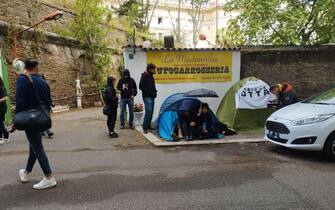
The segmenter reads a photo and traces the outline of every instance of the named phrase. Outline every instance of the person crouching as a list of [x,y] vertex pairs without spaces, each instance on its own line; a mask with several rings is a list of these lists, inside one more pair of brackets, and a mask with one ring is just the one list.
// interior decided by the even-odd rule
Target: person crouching
[[202,140],[212,138],[216,138],[217,136],[217,135],[213,127],[213,120],[210,111],[209,106],[207,103],[203,103],[201,107],[201,112],[199,113],[197,122],[198,128],[198,133],[200,140]]
[[288,83],[284,83],[282,84],[276,84],[271,86],[269,90],[270,90],[271,93],[277,96],[277,100],[273,103],[272,107],[275,109],[280,109],[284,107],[298,102],[298,99],[295,92],[294,91],[292,85]]
[[182,133],[183,139],[184,137],[186,141],[193,141],[196,134],[196,113],[195,113],[191,111],[182,111],[178,114],[180,126]]

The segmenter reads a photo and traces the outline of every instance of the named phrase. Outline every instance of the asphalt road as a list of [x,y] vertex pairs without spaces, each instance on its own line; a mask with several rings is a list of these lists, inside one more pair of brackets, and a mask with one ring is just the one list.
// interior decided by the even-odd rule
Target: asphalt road
[[327,162],[318,153],[299,152],[271,146],[266,144],[237,144],[217,146],[186,147],[157,149],[146,143],[142,136],[134,131],[125,130],[119,131],[121,138],[117,140],[108,139],[107,135],[104,131],[104,119],[96,108],[79,112],[60,114],[55,117],[55,129],[56,135],[54,139],[46,139],[45,143],[52,166],[59,184],[56,188],[43,191],[32,190],[32,184],[40,180],[42,173],[37,163],[29,184],[19,184],[17,172],[19,168],[24,166],[27,156],[26,149],[27,145],[21,132],[12,136],[13,141],[9,144],[0,146],[0,209],[184,209],[335,209],[335,170],[334,163]]

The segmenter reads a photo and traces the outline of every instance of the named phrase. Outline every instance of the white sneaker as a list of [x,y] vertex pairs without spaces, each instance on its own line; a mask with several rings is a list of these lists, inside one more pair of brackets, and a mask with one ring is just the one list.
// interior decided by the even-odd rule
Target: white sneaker
[[29,182],[28,175],[25,169],[20,169],[19,172],[20,180],[22,183],[26,183]]
[[3,140],[1,137],[0,141],[0,145],[5,144],[4,138]]
[[5,138],[3,139],[4,143],[9,143],[10,141],[10,139],[9,138]]
[[39,190],[55,187],[57,184],[57,183],[54,177],[52,177],[49,181],[46,177],[44,178],[37,184],[33,185],[33,188]]

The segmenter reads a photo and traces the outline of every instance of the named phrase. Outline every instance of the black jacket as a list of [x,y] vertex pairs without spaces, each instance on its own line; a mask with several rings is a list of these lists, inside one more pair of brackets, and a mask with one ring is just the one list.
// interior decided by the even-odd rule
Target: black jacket
[[[0,114],[5,114],[7,111],[7,107],[6,102],[2,102],[1,104],[0,102]],[[7,92],[5,87],[4,86],[0,88],[0,99],[6,97],[7,97]]]
[[[130,77],[130,73],[129,70],[124,70],[122,77],[119,81],[117,87],[118,90],[121,91],[121,98],[129,98],[132,96],[134,96],[134,98],[137,94],[137,87],[136,83],[134,79]],[[127,77],[129,78],[125,79],[125,75],[129,76]]]
[[183,112],[179,112],[178,115],[179,120],[181,124],[184,122],[197,122],[197,114],[193,112],[189,111],[187,115]]
[[107,87],[105,91],[104,96],[103,98],[106,105],[110,106],[110,108],[117,108],[118,106],[118,99],[116,91],[112,83],[112,79],[110,76],[107,80]]
[[153,75],[147,72],[143,72],[145,73],[142,73],[141,79],[140,81],[139,88],[142,92],[143,99],[144,98],[148,97],[151,98],[156,98],[157,96],[157,90],[155,85],[155,81]]
[[203,123],[206,123],[206,129],[208,130],[213,128],[212,116],[211,115],[209,111],[206,114],[202,113],[198,116],[198,118],[197,123],[199,128],[201,129],[203,125]]
[[279,102],[278,109],[282,108],[284,107],[298,102],[298,99],[295,92],[291,91],[289,92],[281,93],[279,96]]
[[282,108],[289,105],[296,103],[299,101],[297,97],[295,92],[294,92],[291,84],[285,83],[284,85],[283,83],[282,91],[279,95],[278,100],[278,109]]

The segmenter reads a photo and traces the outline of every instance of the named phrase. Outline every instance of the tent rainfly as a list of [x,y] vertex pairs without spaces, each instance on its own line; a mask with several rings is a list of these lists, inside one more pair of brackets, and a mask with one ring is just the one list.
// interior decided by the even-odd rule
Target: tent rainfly
[[254,130],[263,128],[266,120],[271,114],[273,110],[268,108],[262,109],[236,109],[235,95],[238,90],[249,81],[260,80],[254,77],[250,77],[239,81],[232,86],[228,91],[222,100],[217,111],[216,115],[219,120],[223,123],[227,124],[231,128],[238,132]]

